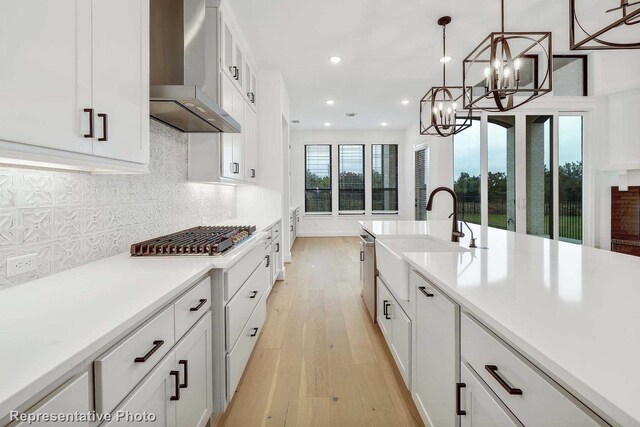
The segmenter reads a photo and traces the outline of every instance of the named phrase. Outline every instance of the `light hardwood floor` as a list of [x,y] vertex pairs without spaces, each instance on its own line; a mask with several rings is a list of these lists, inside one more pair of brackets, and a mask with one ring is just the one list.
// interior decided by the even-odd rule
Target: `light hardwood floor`
[[410,396],[397,372],[378,326],[370,321],[360,294],[359,277],[359,244],[356,238],[298,238],[293,249],[293,263],[286,265],[286,280],[275,285],[268,301],[268,319],[234,398],[219,423],[226,427],[278,426],[343,426],[347,427],[368,426],[422,426],[420,418]]

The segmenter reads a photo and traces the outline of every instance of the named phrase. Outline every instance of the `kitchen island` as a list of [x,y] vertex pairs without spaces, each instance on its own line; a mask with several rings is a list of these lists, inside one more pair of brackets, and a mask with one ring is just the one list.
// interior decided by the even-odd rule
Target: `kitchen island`
[[401,239],[418,235],[452,245],[452,251],[416,252],[398,250],[397,254],[409,264],[412,269],[460,306],[461,313],[470,315],[546,375],[611,425],[640,426],[640,373],[634,366],[640,358],[640,311],[636,308],[640,296],[640,259],[597,249],[490,228],[471,225],[482,249],[459,250],[469,246],[469,235],[461,239],[460,243],[450,243],[451,221],[362,221],[361,226],[377,239],[376,244],[398,239],[392,247],[402,247]]

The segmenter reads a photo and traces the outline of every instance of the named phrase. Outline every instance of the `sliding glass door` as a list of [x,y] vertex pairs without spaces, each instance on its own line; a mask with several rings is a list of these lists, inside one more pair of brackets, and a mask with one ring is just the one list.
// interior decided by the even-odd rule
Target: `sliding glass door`
[[514,231],[516,230],[516,169],[515,116],[489,116],[487,122],[487,130],[488,134],[487,141],[487,186],[488,208],[488,226]]
[[474,126],[455,136],[453,147],[454,188],[459,198],[458,214],[460,219],[497,228],[576,243],[583,243],[583,150],[585,113],[563,113],[537,114],[517,112],[512,114],[482,113],[480,121],[474,121]]

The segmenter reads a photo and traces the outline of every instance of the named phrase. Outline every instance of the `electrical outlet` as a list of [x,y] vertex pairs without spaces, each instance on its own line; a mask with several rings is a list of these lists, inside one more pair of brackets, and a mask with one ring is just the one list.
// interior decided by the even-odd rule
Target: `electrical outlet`
[[11,277],[26,273],[31,272],[37,269],[38,267],[37,253],[33,253],[6,259],[7,267],[6,269],[7,273],[7,277]]

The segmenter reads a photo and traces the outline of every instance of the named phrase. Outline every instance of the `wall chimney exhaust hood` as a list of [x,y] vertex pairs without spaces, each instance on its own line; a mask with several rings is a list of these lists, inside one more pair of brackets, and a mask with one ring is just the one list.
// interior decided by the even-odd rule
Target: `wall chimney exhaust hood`
[[206,28],[206,11],[205,0],[151,0],[150,8],[150,116],[154,119],[183,132],[212,133],[240,133],[241,125],[219,106],[215,100],[217,96],[217,67],[207,70],[207,52],[217,52],[215,29]]

